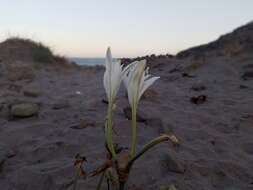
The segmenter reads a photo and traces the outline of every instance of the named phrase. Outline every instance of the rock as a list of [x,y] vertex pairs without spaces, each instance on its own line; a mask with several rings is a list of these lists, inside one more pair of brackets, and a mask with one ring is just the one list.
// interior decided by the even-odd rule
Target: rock
[[31,97],[36,97],[40,96],[41,92],[39,89],[35,88],[26,88],[28,89],[24,89],[23,94],[24,92],[24,96]]
[[161,185],[160,190],[177,190],[177,188],[172,184],[173,185],[168,185],[162,186]]
[[96,123],[94,121],[90,120],[88,120],[82,119],[79,124],[75,124],[71,126],[70,127],[70,128],[75,129],[84,129],[88,127],[95,127],[96,125]]
[[21,104],[16,104],[11,107],[11,116],[16,117],[24,118],[26,117],[30,117],[38,114],[39,110],[39,106],[37,104],[33,103],[19,103]]
[[53,109],[57,109],[55,110],[66,108],[70,106],[68,105],[70,105],[68,100],[64,99],[60,99],[56,100],[56,101],[53,105]]
[[191,89],[195,91],[202,91],[206,89],[207,88],[203,85],[205,84],[199,83],[197,83],[193,85]]
[[190,101],[193,103],[199,105],[197,104],[202,104],[207,101],[207,99],[206,95],[201,95],[197,96],[191,97]]
[[249,71],[245,72],[242,76],[242,79],[245,80],[253,79],[253,71]]
[[167,153],[166,153],[161,156],[161,161],[160,159],[162,167],[165,172],[169,171],[172,172],[179,173],[183,174],[185,172],[185,168],[183,163],[178,159],[174,152],[170,151]]
[[154,100],[157,96],[158,98],[159,93],[158,95],[158,92],[152,89],[148,89],[143,93],[142,98],[146,100]]
[[[145,113],[141,112],[143,111],[138,110],[137,113],[137,114],[136,118],[137,122],[145,122],[147,121],[147,117],[146,117]],[[129,120],[131,120],[132,116],[131,112],[131,108],[129,107],[125,107],[123,110],[124,113],[126,118]]]

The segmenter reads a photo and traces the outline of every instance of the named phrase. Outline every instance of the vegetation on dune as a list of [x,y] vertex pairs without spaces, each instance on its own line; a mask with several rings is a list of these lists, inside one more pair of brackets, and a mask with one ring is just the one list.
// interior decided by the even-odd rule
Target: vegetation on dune
[[67,59],[63,56],[55,55],[51,49],[51,48],[47,46],[41,42],[37,42],[31,39],[18,37],[10,37],[0,44],[3,44],[3,47],[8,47],[4,49],[9,49],[10,58],[11,57],[16,57],[20,59],[31,59],[35,62],[42,63],[68,63]]
[[50,63],[54,61],[54,56],[52,52],[49,47],[46,46],[41,43],[35,43],[33,48],[32,49],[32,57],[34,61],[39,62],[45,62]]

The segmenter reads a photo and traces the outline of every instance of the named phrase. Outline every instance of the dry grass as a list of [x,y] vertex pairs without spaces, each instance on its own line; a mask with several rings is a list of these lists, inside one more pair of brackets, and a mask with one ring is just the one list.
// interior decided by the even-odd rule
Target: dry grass
[[0,49],[3,49],[4,57],[9,57],[13,59],[30,60],[39,63],[66,63],[69,61],[63,56],[55,55],[51,49],[51,48],[40,42],[37,42],[31,39],[18,37],[10,37],[0,44]]

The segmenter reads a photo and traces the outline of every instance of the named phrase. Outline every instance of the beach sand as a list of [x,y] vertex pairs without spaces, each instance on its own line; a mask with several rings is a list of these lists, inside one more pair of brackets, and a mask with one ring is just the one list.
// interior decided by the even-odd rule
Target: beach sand
[[[149,62],[151,66],[150,73],[161,77],[151,88],[139,104],[139,113],[143,120],[137,123],[138,143],[138,149],[153,138],[164,133],[173,133],[180,141],[180,146],[176,147],[168,142],[163,143],[157,146],[136,162],[131,173],[128,185],[129,189],[142,190],[146,189],[155,190],[172,184],[179,190],[253,190],[253,78],[241,78],[247,72],[253,72],[252,62],[253,58],[250,54],[239,56],[211,56],[199,59],[195,59],[172,57],[157,57]],[[107,107],[103,101],[105,94],[102,81],[104,69],[100,67],[92,68],[57,69],[49,67],[35,70],[35,76],[31,79],[12,81],[2,75],[0,79],[0,182],[1,190],[72,190],[75,174],[74,163],[76,154],[85,155],[88,161],[84,166],[85,170],[89,172],[104,161],[105,153],[103,128]],[[115,141],[125,147],[129,147],[130,129],[130,121],[126,118],[123,109],[129,106],[125,93],[125,89],[121,88],[118,95],[114,118]],[[39,109],[32,109],[35,116],[24,118],[17,118],[10,110],[13,106],[21,103],[36,104]],[[95,189],[99,178],[78,179],[78,189]],[[204,99],[197,99],[201,94]]]

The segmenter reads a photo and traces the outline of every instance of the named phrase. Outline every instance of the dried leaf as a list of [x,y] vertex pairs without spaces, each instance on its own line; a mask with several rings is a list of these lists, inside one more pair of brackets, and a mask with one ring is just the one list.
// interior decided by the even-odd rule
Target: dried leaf
[[83,177],[86,178],[86,173],[83,167],[85,161],[86,162],[87,162],[86,157],[82,156],[79,155],[81,154],[77,154],[75,158],[74,166],[75,166],[77,172],[77,176],[79,177]]
[[107,160],[103,163],[105,164],[103,164],[89,174],[90,177],[93,177],[98,175],[104,172],[109,168],[112,167],[113,163],[112,160]]
[[167,134],[169,138],[169,139],[173,144],[174,145],[180,145],[180,143],[178,139],[175,135],[171,134]]

